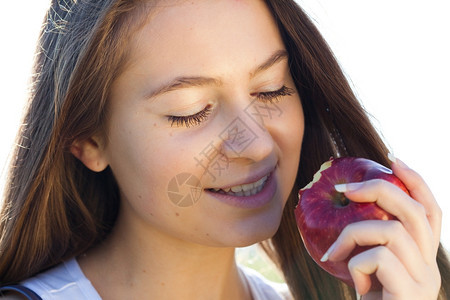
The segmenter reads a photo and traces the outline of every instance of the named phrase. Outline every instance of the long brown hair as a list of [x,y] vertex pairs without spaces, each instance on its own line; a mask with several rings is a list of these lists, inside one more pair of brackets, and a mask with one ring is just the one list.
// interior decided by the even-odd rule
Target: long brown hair
[[107,99],[111,84],[119,72],[126,54],[126,39],[137,24],[131,20],[137,13],[137,1],[53,1],[45,18],[37,49],[32,89],[27,111],[18,138],[15,158],[11,166],[1,215],[0,232],[0,280],[2,284],[18,281],[57,264],[65,259],[81,254],[105,236],[113,225],[118,211],[119,199],[117,186],[109,169],[99,173],[92,172],[74,158],[69,149],[73,141],[86,139],[97,133],[102,133],[107,114]]
[[[300,161],[296,183],[287,202],[279,230],[271,240],[262,243],[263,248],[281,268],[294,295],[299,299],[355,299],[355,292],[319,268],[307,253],[298,232],[293,211],[298,201],[298,189],[306,185],[312,178],[315,171],[319,169],[320,165],[332,156],[353,156],[369,158],[388,166],[387,148],[369,120],[367,115],[354,94],[332,52],[315,26],[299,6],[292,1],[266,1],[277,22],[290,58],[290,69],[301,98],[305,117],[305,130]],[[447,299],[450,295],[450,263],[441,244],[437,259],[442,279],[440,299]]]
[[[68,7],[54,0],[46,16],[40,39],[28,109],[18,136],[17,147],[10,170],[0,221],[0,284],[17,282],[82,253],[104,239],[114,225],[120,202],[117,184],[109,168],[99,173],[91,172],[70,153],[69,148],[75,140],[82,140],[105,131],[110,86],[126,63],[127,39],[149,12],[147,1],[115,0],[91,1],[73,1]],[[333,155],[352,155],[370,158],[387,165],[386,148],[355,97],[333,55],[317,30],[306,15],[293,1],[267,0],[266,2],[278,25],[290,57],[291,72],[300,94],[305,115],[305,133],[297,180],[287,204],[279,230],[271,240],[263,243],[264,248],[279,265],[296,299],[354,299],[354,291],[324,272],[310,259],[299,237],[293,214],[298,188],[304,185],[323,162]],[[441,248],[438,256],[443,280],[441,295],[449,294],[449,263]]]

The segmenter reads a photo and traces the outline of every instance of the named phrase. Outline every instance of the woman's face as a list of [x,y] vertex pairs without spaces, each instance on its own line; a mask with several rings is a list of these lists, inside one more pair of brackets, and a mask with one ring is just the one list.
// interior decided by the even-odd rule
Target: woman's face
[[121,190],[121,212],[119,222],[141,234],[149,230],[181,240],[212,246],[244,246],[271,237],[279,226],[283,208],[295,180],[299,160],[304,124],[301,103],[289,71],[287,53],[275,23],[262,1],[184,1],[155,10],[146,24],[130,38],[128,46],[130,51],[129,63],[119,78],[114,82],[110,102],[110,116],[108,126],[108,142],[103,152],[115,176]]

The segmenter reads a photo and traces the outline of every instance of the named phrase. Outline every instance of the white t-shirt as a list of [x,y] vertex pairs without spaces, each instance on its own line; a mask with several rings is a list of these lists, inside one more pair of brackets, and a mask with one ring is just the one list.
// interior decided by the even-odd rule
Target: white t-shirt
[[[21,284],[31,289],[36,293],[44,300],[56,300],[79,299],[100,300],[101,298],[91,283],[83,273],[76,259],[74,258],[38,275],[22,282]],[[275,283],[268,280],[254,270],[243,266],[238,266],[246,278],[254,300],[282,300],[293,299],[286,284]]]

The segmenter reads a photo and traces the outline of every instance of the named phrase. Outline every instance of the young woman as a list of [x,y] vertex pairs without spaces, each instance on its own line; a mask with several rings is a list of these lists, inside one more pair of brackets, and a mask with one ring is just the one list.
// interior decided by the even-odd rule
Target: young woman
[[[332,156],[357,156],[369,158],[390,166],[409,188],[412,198],[397,191],[390,183],[371,181],[356,190],[347,190],[347,197],[356,202],[374,202],[398,217],[399,221],[369,223],[361,222],[348,229],[329,256],[330,260],[343,259],[348,248],[357,244],[380,245],[355,257],[350,267],[357,290],[366,299],[427,299],[446,298],[449,294],[449,263],[439,243],[441,211],[421,177],[397,159],[389,163],[386,149],[351,90],[328,47],[307,17],[293,1],[152,1],[106,0],[102,1],[52,1],[39,43],[33,89],[10,175],[1,216],[0,281],[2,285],[20,283],[45,299],[283,299],[354,299],[357,293],[316,266],[302,245],[293,215],[298,189],[307,183],[323,161]],[[274,286],[235,262],[233,249],[259,242],[283,271],[288,286]],[[368,293],[371,273],[375,273],[384,289]]]

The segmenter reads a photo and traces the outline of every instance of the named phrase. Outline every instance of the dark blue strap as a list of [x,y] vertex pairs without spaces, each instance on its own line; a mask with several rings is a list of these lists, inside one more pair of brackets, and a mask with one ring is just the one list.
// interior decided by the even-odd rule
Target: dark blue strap
[[35,293],[35,292],[28,288],[24,286],[20,285],[8,285],[10,286],[6,286],[0,287],[0,292],[15,291],[23,295],[29,300],[42,300],[42,298]]

